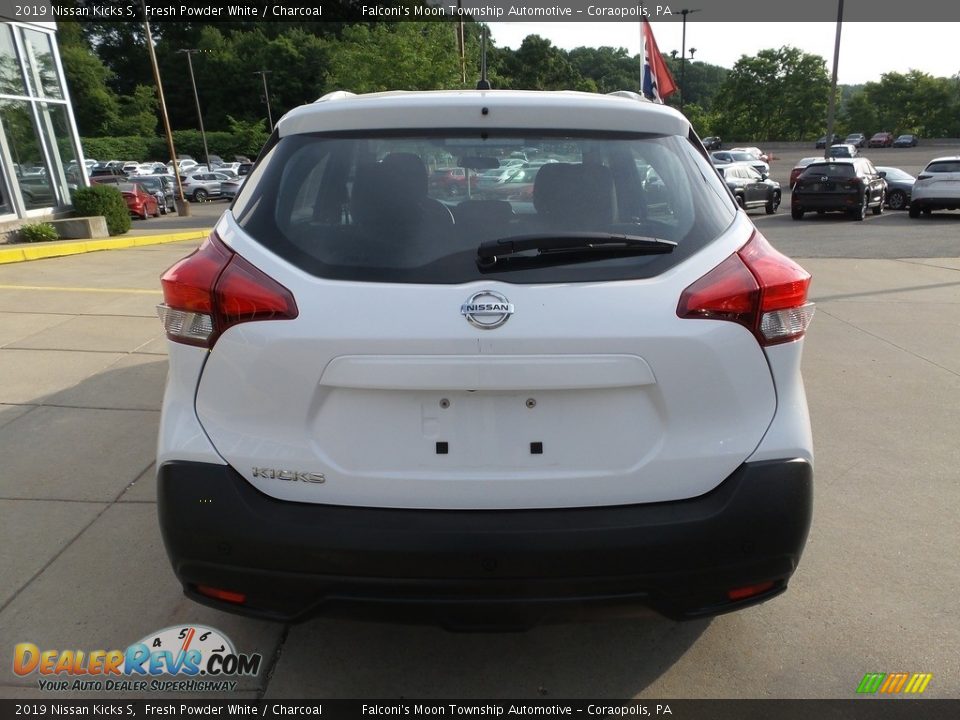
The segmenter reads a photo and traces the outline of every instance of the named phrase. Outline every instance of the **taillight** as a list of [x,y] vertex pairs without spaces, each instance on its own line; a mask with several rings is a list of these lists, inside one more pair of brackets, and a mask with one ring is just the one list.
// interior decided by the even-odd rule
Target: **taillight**
[[806,302],[811,276],[800,266],[773,248],[759,232],[755,231],[746,245],[704,276],[685,289],[678,304],[677,313],[680,318],[721,320],[735,322],[749,329],[763,346],[778,344],[802,337],[814,315],[814,304]]
[[169,340],[196,346],[211,348],[220,334],[233,325],[253,321],[297,318],[298,310],[292,294],[284,287],[232,251],[213,233],[196,251],[167,270],[161,278],[164,297],[164,303],[157,307]]

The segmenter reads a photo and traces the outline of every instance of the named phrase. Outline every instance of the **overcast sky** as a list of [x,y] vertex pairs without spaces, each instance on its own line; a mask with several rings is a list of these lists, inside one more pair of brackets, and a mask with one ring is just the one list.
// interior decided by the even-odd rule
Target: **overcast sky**
[[[918,69],[936,76],[952,77],[960,73],[960,23],[861,23],[843,23],[838,77],[841,84],[856,84],[878,80],[882,73]],[[686,48],[696,48],[695,60],[731,68],[741,55],[753,55],[761,49],[790,45],[823,57],[831,71],[836,23],[741,23],[737,22],[697,23],[695,14],[688,17]],[[490,22],[491,32],[498,46],[517,48],[527,35],[538,34],[549,39],[557,46],[566,50],[582,46],[598,47],[602,46],[625,47],[632,56],[640,51],[639,26],[638,22],[534,23]],[[654,22],[652,27],[661,52],[680,51],[682,30],[681,22]]]

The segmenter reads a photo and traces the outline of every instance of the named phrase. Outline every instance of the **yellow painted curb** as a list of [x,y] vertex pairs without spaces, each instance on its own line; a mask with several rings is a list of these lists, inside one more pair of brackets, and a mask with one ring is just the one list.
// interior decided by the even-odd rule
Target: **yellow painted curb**
[[120,237],[91,240],[80,240],[72,242],[52,243],[20,244],[10,247],[0,247],[0,264],[6,264],[46,258],[74,255],[103,250],[119,249],[200,239],[205,239],[212,230],[192,230],[182,232],[143,236]]

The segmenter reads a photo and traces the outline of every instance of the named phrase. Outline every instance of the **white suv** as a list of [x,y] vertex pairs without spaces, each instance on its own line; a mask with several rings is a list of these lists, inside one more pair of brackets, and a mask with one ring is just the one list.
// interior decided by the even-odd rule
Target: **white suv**
[[917,177],[911,192],[909,214],[910,218],[917,218],[922,213],[928,216],[933,210],[960,209],[960,156],[937,158],[931,161]]
[[[800,365],[804,334],[812,315],[806,271],[770,246],[736,204],[683,115],[625,92],[610,96],[565,92],[458,91],[329,96],[285,115],[235,200],[201,248],[164,273],[161,315],[168,335],[170,364],[157,457],[160,523],[172,565],[188,596],[218,608],[266,618],[297,620],[319,612],[411,616],[450,627],[519,627],[585,610],[627,612],[650,607],[676,619],[713,615],[761,602],[783,592],[800,559],[812,513],[812,443]],[[430,196],[428,170],[461,166],[470,177],[505,164],[520,147],[541,163],[527,190],[504,199],[479,196],[468,180],[462,197]]]

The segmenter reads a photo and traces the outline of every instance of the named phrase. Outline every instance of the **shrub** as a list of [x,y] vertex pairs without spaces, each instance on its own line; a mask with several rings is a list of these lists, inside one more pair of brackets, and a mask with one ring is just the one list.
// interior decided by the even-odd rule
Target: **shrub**
[[19,230],[20,239],[25,242],[41,242],[59,240],[59,235],[55,227],[51,223],[42,222],[22,226]]
[[76,217],[103,216],[106,220],[107,227],[110,235],[118,235],[126,233],[132,227],[128,208],[119,189],[115,187],[106,185],[98,185],[90,187],[80,188],[74,191],[72,198]]
[[93,158],[103,162],[114,160],[126,161],[130,160],[143,161],[147,157],[150,139],[138,136],[118,136],[116,137],[82,138],[81,142],[85,158]]

